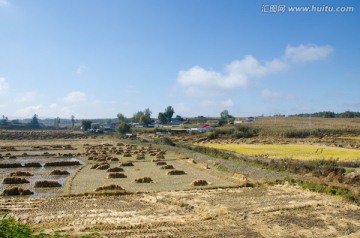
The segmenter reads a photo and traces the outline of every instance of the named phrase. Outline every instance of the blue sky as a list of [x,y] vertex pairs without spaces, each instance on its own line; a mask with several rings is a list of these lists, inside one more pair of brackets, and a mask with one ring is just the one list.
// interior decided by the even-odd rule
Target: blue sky
[[[360,5],[358,1],[310,0],[306,1],[248,0],[241,1],[235,0],[222,1],[218,0],[60,0],[0,0],[0,114],[13,118],[27,118],[36,113],[41,118],[54,117],[69,118],[73,115],[77,118],[114,118],[119,112],[129,117],[136,111],[151,108],[153,118],[171,104],[176,113],[185,117],[198,115],[217,116],[226,108],[234,116],[266,115],[324,111],[342,112],[347,110],[360,111],[360,26]],[[353,12],[291,12],[288,8],[293,6],[305,6],[354,7]],[[285,12],[263,12],[278,4],[285,5]]]

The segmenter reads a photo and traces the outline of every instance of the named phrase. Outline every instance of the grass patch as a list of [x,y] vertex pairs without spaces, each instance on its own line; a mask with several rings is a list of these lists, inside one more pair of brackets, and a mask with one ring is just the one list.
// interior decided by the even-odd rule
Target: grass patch
[[[70,238],[70,236],[64,235],[57,231],[55,231],[51,234],[47,234],[42,232],[36,233],[32,230],[29,226],[15,222],[13,218],[2,218],[4,219],[0,219],[0,237],[3,238]],[[102,237],[97,233],[92,233],[94,234],[90,234],[78,236],[80,238],[93,238]]]
[[284,180],[290,183],[290,184],[294,184],[298,185],[303,188],[307,189],[314,192],[327,194],[339,196],[351,201],[355,202],[356,204],[360,205],[360,198],[354,194],[349,190],[345,188],[341,188],[332,186],[328,186],[324,184],[321,184],[307,181],[303,181],[296,179],[288,179]]
[[216,169],[220,171],[227,172],[225,171],[229,171],[229,169],[225,166],[221,164],[219,164],[215,166]]

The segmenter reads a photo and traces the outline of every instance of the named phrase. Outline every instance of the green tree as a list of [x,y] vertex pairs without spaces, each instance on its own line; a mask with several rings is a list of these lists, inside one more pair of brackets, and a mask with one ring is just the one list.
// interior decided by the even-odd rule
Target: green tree
[[225,110],[220,113],[221,119],[225,120],[229,117],[229,113],[228,110]]
[[91,127],[92,121],[90,120],[82,120],[81,122],[83,131],[87,131],[87,130],[91,129]]
[[118,125],[116,129],[118,133],[123,135],[124,134],[128,133],[132,130],[131,129],[130,125],[125,122],[123,122],[119,125]]
[[60,122],[60,118],[58,117],[57,116],[54,120],[54,126],[55,128],[59,128]]
[[3,115],[1,121],[0,119],[0,124],[6,125],[7,123],[8,125],[8,118],[7,117]]
[[75,118],[72,114],[71,119],[71,129],[74,129],[75,125]]
[[345,118],[354,118],[355,117],[355,113],[350,111],[346,111],[342,113],[341,112],[340,117]]
[[139,111],[134,114],[132,119],[133,119],[134,122],[137,122],[143,124],[150,124],[151,122],[151,116],[152,112],[148,108],[143,111]]
[[140,111],[139,111],[135,113],[134,114],[132,118],[132,121],[135,122],[139,123],[140,122],[140,118],[144,115],[144,112]]
[[164,114],[167,121],[167,122],[171,122],[171,119],[173,115],[175,112],[172,106],[168,106],[165,110]]
[[227,123],[232,123],[236,120],[235,119],[232,115],[229,114],[228,110],[225,110],[220,113],[221,118],[221,122],[222,124]]
[[147,120],[151,122],[151,115],[152,113],[150,109],[148,108],[144,110],[144,116],[145,116]]
[[38,119],[38,115],[36,114],[34,114],[30,122],[30,126],[33,128],[38,128],[40,127]]
[[166,124],[167,123],[167,119],[164,114],[165,113],[159,112],[158,116],[158,120],[163,124]]
[[117,117],[120,123],[125,122],[127,122],[127,118],[121,113],[119,113],[118,112]]

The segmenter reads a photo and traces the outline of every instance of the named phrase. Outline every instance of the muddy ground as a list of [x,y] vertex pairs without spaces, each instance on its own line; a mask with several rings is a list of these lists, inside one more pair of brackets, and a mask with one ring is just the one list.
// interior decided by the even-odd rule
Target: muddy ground
[[[85,144],[96,146],[110,143],[117,150],[116,141],[106,139],[82,138],[66,138],[62,139],[55,138],[44,141],[27,139],[17,140],[1,140],[1,146],[5,148],[0,152],[4,157],[1,162],[11,160],[4,154],[9,153],[17,156],[17,161],[34,160],[40,154],[43,160],[51,160],[52,156],[44,157],[43,152],[55,153],[61,159],[70,159],[61,157],[67,153],[80,154],[75,157],[84,162],[82,166],[69,169],[71,173],[64,182],[64,186],[48,196],[0,196],[0,213],[4,215],[14,217],[16,221],[29,225],[37,231],[51,232],[56,230],[74,236],[89,234],[97,234],[104,237],[360,237],[360,207],[339,197],[314,193],[289,184],[277,185],[269,185],[269,183],[289,175],[285,173],[275,172],[238,162],[231,162],[177,149],[173,150],[169,147],[142,145],[133,146],[127,145],[122,146],[134,154],[130,158],[120,154],[116,155],[117,161],[106,160],[112,168],[119,165],[122,161],[134,161],[134,167],[124,168],[127,178],[107,179],[107,171],[90,169],[91,166],[100,162],[92,160],[86,155]],[[163,160],[179,169],[186,171],[186,175],[170,177],[156,166],[150,153],[145,153],[145,158],[139,162],[135,157],[137,151],[156,149],[166,152]],[[108,184],[116,184],[121,186],[129,193],[125,195],[103,195],[94,193],[94,188]],[[233,178],[231,172],[218,170],[218,164],[223,164],[248,177],[248,182],[254,187],[246,187],[244,183]],[[135,184],[132,179],[141,176],[151,176],[155,182],[150,184]],[[209,186],[196,188],[190,184],[193,179],[205,179],[211,182]],[[29,157],[21,156],[25,153],[35,155]],[[58,145],[71,145],[72,149],[67,148]],[[106,154],[113,159],[116,154]],[[7,174],[11,171],[7,170],[1,174]],[[54,146],[59,148],[53,151]]]

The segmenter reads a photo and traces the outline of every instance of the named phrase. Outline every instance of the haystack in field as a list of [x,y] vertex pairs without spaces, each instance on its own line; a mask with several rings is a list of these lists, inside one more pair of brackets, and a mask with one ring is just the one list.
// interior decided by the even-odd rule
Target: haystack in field
[[151,183],[154,181],[149,177],[141,177],[143,178],[138,178],[133,181],[136,183]]
[[30,195],[34,194],[33,192],[28,189],[25,189],[17,187],[11,187],[13,188],[4,189],[2,195],[6,196],[23,195]]
[[165,159],[164,155],[160,154],[161,155],[156,155],[156,158],[159,159]]
[[98,165],[96,168],[96,170],[106,170],[110,168],[110,165],[106,163],[105,163]]
[[165,166],[161,166],[160,169],[166,169],[164,170],[169,169],[174,169],[173,165],[163,165]]
[[133,166],[135,165],[131,162],[124,162],[119,165],[126,167],[127,166]]
[[145,159],[145,155],[143,154],[139,154],[136,156],[136,160],[144,160]]
[[59,161],[57,162],[51,162],[45,163],[44,167],[45,165],[45,167],[50,166],[71,166],[80,165],[82,164],[78,161]]
[[69,175],[70,173],[68,171],[64,170],[54,170],[49,174],[52,175]]
[[25,163],[24,166],[25,167],[42,167],[42,165],[38,162],[27,162],[29,163]]
[[0,163],[0,168],[17,168],[22,167],[21,163]]
[[3,180],[3,184],[19,184],[30,183],[27,179],[19,177],[5,177]]
[[108,179],[113,178],[127,178],[127,176],[123,173],[114,172],[110,172],[108,175],[107,179],[108,177]]
[[112,167],[114,168],[110,168],[105,172],[124,172],[124,169],[120,167]]
[[107,185],[96,188],[95,191],[99,191],[110,190],[124,190],[121,186],[113,184],[109,185]]
[[39,180],[41,181],[36,181],[34,187],[38,188],[49,187],[61,187],[61,184],[59,182],[55,181],[43,180]]
[[167,175],[185,175],[186,173],[182,170],[172,170],[168,172],[167,171]]
[[204,186],[208,185],[208,182],[205,180],[196,180],[192,181],[191,185],[194,186]]
[[10,176],[32,176],[34,175],[29,172],[21,171],[18,171],[10,173],[9,177]]

